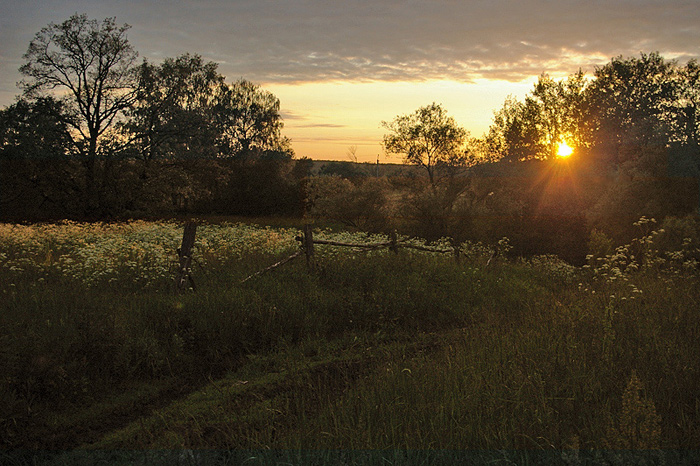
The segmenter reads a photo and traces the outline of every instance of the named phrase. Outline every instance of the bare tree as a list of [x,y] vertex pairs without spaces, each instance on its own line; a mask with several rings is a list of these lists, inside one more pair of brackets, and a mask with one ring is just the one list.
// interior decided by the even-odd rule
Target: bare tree
[[349,146],[346,155],[352,163],[358,163],[357,151],[357,147],[356,145],[353,145]]
[[134,71],[137,54],[127,40],[126,31],[131,27],[127,25],[117,26],[114,18],[107,18],[102,21],[91,20],[85,15],[75,14],[61,24],[51,23],[36,34],[24,56],[25,62],[19,71],[28,78],[20,83],[26,97],[33,98],[52,92],[62,100],[68,115],[66,122],[72,129],[74,146],[84,161],[86,168],[85,188],[88,208],[94,208],[97,201],[95,181],[96,159],[103,154],[101,140],[122,112],[130,106],[134,99],[136,81]]

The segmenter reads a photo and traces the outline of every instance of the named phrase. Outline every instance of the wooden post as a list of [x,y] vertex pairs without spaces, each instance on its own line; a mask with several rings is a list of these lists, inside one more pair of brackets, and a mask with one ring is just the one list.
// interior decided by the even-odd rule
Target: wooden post
[[303,242],[303,246],[306,257],[307,265],[310,271],[315,269],[314,248],[312,226],[308,224],[304,226]]
[[183,235],[181,247],[177,250],[179,258],[179,263],[175,281],[175,293],[177,294],[181,293],[185,289],[185,285],[188,280],[194,291],[196,289],[194,281],[191,275],[192,251],[194,245],[197,225],[195,222],[186,222]]
[[457,264],[461,263],[460,262],[461,248],[459,243],[453,239],[451,241],[453,249],[454,257]]
[[396,254],[398,254],[398,236],[396,230],[393,230],[390,236],[391,245],[388,248]]

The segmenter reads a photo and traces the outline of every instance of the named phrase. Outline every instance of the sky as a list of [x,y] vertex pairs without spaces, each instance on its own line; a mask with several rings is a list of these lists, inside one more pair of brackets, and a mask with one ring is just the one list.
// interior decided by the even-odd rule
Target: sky
[[439,103],[473,136],[482,136],[508,95],[523,99],[542,72],[559,79],[582,69],[590,78],[595,69],[617,56],[630,57],[655,51],[682,64],[700,56],[700,2],[696,0],[591,0],[583,1],[561,0],[317,0],[0,0],[0,107],[12,104],[20,92],[15,84],[23,78],[18,71],[30,41],[40,29],[50,23],[61,23],[75,13],[86,13],[92,20],[115,16],[117,23],[132,25],[127,37],[141,57],[153,62],[185,53],[196,54],[219,64],[219,71],[231,82],[245,77],[278,96],[285,124],[283,134],[290,137],[297,156],[319,159],[349,160],[349,148],[354,145],[359,161],[398,162],[397,156],[386,157],[379,144],[386,130],[380,124],[434,102]]

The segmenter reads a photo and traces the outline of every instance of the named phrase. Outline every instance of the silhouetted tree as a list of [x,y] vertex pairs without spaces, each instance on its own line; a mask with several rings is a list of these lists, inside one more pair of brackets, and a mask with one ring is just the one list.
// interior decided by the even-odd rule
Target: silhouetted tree
[[678,68],[673,79],[674,89],[674,102],[673,106],[674,118],[672,118],[672,142],[693,148],[700,146],[700,66],[696,60],[691,60],[683,67]]
[[67,158],[73,148],[68,121],[69,117],[65,112],[63,103],[49,96],[30,101],[21,98],[14,104],[0,111],[0,156],[4,159],[53,159],[62,160]]
[[426,170],[431,187],[435,190],[440,180],[440,171],[446,171],[453,174],[454,168],[466,166],[470,155],[465,146],[468,136],[468,132],[457,124],[453,118],[449,117],[441,105],[433,103],[419,109],[408,115],[398,116],[390,122],[382,121],[382,126],[390,131],[383,137],[383,147],[387,154],[403,154],[405,162],[422,167]]
[[577,147],[585,146],[584,129],[584,90],[586,82],[583,73],[579,71],[565,80],[556,81],[544,73],[540,76],[532,91],[526,97],[523,103],[511,97],[507,98],[503,107],[494,114],[494,119],[486,139],[492,150],[508,160],[513,161],[533,159],[551,159],[556,157],[558,145],[563,140]]
[[133,141],[139,157],[146,161],[179,158],[189,158],[201,156],[212,158],[218,155],[216,143],[219,136],[215,123],[214,109],[219,88],[224,85],[224,77],[218,73],[216,62],[205,63],[199,55],[186,54],[175,58],[167,58],[158,66],[145,61],[138,67],[138,88],[135,104],[128,114],[130,118],[123,127]]
[[221,133],[221,140],[220,144],[222,155],[243,158],[269,151],[282,153],[293,154],[289,139],[280,135],[283,124],[280,113],[280,103],[278,98],[268,91],[249,81],[241,79],[233,84],[221,88],[215,111]]
[[424,169],[427,177],[406,180],[399,215],[409,230],[429,239],[436,239],[443,236],[463,236],[455,232],[464,230],[456,224],[464,222],[455,216],[455,205],[469,190],[475,180],[467,174],[469,168],[484,159],[484,152],[480,142],[468,136],[468,132],[457,124],[453,118],[448,116],[442,106],[434,104],[420,108],[412,114],[397,117],[391,122],[383,122],[383,126],[390,131],[383,139],[384,150],[388,153],[403,154],[405,162]]
[[531,93],[526,99],[526,105],[529,104],[536,109],[535,113],[537,116],[535,122],[545,148],[545,152],[541,154],[541,158],[555,159],[557,155],[558,143],[565,141],[576,146],[582,146],[581,129],[583,116],[582,111],[585,81],[584,74],[580,71],[565,80],[556,81],[544,73],[540,76]]
[[46,210],[53,210],[65,214],[67,208],[76,201],[80,192],[80,186],[75,183],[75,176],[79,169],[71,158],[73,146],[62,103],[50,97],[42,97],[34,101],[21,100],[0,112],[0,209],[6,218],[13,217],[40,218],[48,216]]
[[100,22],[77,14],[60,24],[51,23],[36,34],[24,56],[25,64],[19,69],[28,79],[20,83],[27,98],[37,97],[55,90],[56,96],[60,98],[69,117],[63,121],[70,126],[74,147],[85,162],[85,189],[86,213],[94,214],[99,207],[100,195],[97,183],[97,160],[99,155],[106,155],[101,144],[101,140],[117,119],[134,101],[136,83],[134,71],[134,64],[137,54],[127,40],[126,33],[129,25],[117,26],[114,18],[107,18]]
[[539,112],[532,101],[521,102],[510,96],[504,102],[503,107],[494,113],[494,120],[489,129],[486,139],[491,151],[507,161],[520,161],[538,157],[546,152],[543,139],[537,124],[540,117]]
[[596,69],[595,77],[587,91],[591,140],[593,145],[620,161],[637,155],[639,147],[653,145],[664,145],[669,141],[670,131],[670,112],[674,104],[673,78],[675,63],[664,60],[658,53],[641,54],[640,58],[614,58],[607,64]]

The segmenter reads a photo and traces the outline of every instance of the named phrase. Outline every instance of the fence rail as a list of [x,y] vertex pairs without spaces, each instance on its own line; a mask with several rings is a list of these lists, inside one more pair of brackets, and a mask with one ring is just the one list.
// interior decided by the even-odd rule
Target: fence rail
[[[404,248],[436,253],[454,254],[455,260],[459,261],[460,248],[456,245],[449,249],[428,247],[408,243],[408,238],[399,240],[396,232],[391,233],[389,241],[370,244],[351,243],[319,239],[314,239],[312,225],[305,225],[302,234],[295,238],[300,244],[300,250],[289,256],[263,269],[258,271],[243,279],[240,283],[244,283],[267,272],[271,271],[303,255],[305,256],[308,268],[313,271],[316,267],[315,252],[314,245],[325,245],[339,247],[348,247],[360,249],[373,250],[387,248],[397,254],[400,247]],[[188,282],[194,291],[195,283],[191,273],[192,251],[194,245],[197,225],[195,222],[186,222],[181,246],[177,251],[179,259],[179,264],[175,279],[175,293],[179,294],[183,292]]]
[[389,241],[371,244],[351,243],[330,240],[314,239],[313,234],[313,230],[311,225],[305,225],[303,233],[295,238],[300,244],[300,250],[288,257],[276,263],[245,278],[241,283],[245,283],[252,278],[256,277],[287,263],[303,254],[306,258],[307,265],[311,271],[316,268],[315,251],[314,245],[326,245],[340,247],[346,247],[369,250],[373,250],[387,248],[397,254],[400,247],[436,253],[451,253],[455,255],[456,260],[459,260],[459,248],[455,246],[449,249],[433,248],[411,244],[407,244],[408,239],[398,240],[398,236],[396,232],[391,233]]

